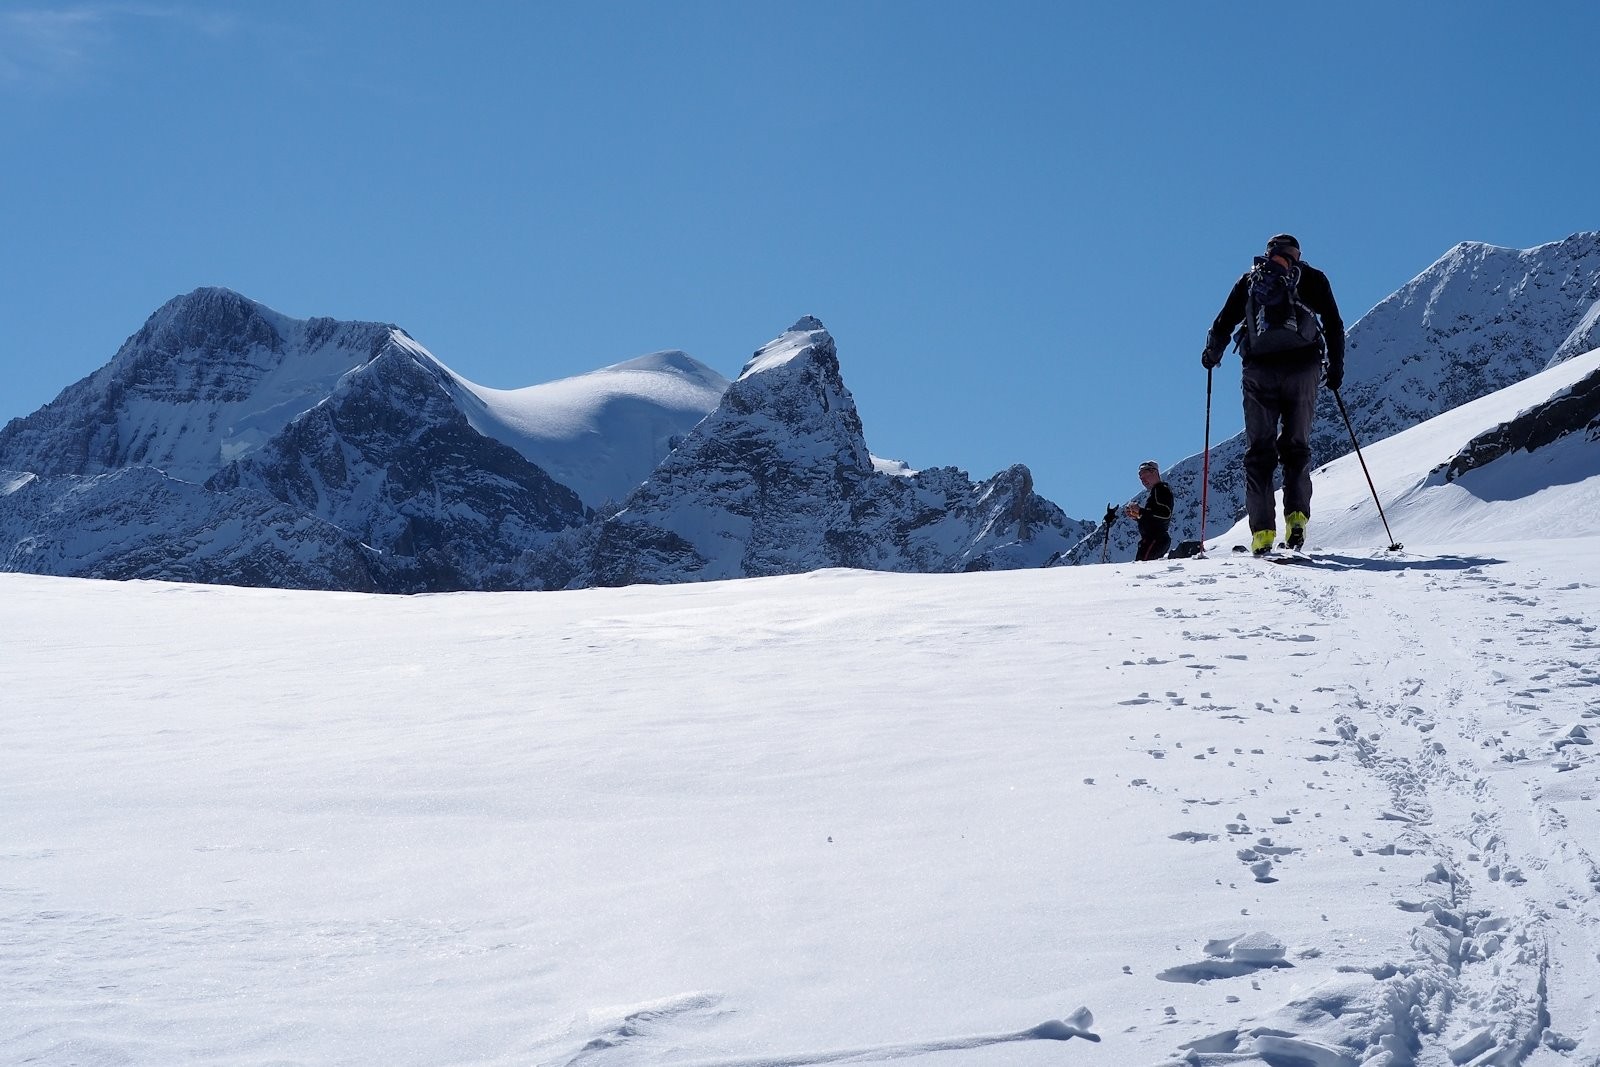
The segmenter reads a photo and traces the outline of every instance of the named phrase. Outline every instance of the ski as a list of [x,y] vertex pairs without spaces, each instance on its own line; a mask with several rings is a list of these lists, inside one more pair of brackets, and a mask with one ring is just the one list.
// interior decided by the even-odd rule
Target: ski
[[1315,566],[1327,566],[1327,562],[1302,550],[1288,548],[1285,544],[1281,544],[1259,555],[1253,555],[1247,545],[1233,545],[1233,552],[1240,554],[1249,554],[1254,558],[1277,564],[1297,564]]

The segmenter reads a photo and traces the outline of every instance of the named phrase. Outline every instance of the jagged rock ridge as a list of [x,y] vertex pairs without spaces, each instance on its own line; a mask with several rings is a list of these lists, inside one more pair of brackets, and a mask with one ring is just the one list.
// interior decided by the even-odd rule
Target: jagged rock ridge
[[573,585],[692,581],[780,574],[832,567],[932,572],[1038,565],[1078,540],[1089,528],[1031,492],[1031,476],[1020,465],[977,484],[952,467],[901,475],[881,472],[868,449],[853,398],[842,380],[835,342],[819,321],[808,316],[755,354],[711,413],[624,503],[623,509],[568,547],[565,573],[559,565],[546,572],[550,582]]
[[49,478],[24,473],[0,472],[0,571],[110,579],[146,579],[285,588],[378,591],[383,588],[378,558],[351,535],[302,511],[256,493],[240,490],[216,492],[147,467],[132,467],[93,476],[66,475]]

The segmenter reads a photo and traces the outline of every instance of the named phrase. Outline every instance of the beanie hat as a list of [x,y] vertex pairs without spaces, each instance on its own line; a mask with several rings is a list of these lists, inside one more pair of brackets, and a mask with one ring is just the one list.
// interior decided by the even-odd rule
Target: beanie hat
[[1139,465],[1139,473],[1148,470],[1154,471],[1159,474],[1160,469],[1158,463],[1153,460],[1147,460]]
[[1300,255],[1300,246],[1298,240],[1292,235],[1285,233],[1280,233],[1268,239],[1267,250],[1269,255],[1282,249],[1292,249],[1294,253],[1294,258],[1298,259]]

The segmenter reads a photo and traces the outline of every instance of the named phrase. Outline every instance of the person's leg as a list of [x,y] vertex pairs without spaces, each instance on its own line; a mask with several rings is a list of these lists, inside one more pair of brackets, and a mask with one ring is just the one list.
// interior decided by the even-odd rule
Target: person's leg
[[1246,447],[1244,461],[1247,515],[1252,533],[1276,529],[1273,478],[1279,460],[1277,441],[1280,412],[1276,376],[1272,371],[1258,364],[1243,368],[1242,383]]
[[1277,450],[1283,464],[1284,516],[1297,514],[1310,517],[1312,490],[1310,437],[1320,376],[1320,365],[1313,363],[1308,367],[1288,372],[1282,376],[1281,397],[1282,430],[1277,442]]

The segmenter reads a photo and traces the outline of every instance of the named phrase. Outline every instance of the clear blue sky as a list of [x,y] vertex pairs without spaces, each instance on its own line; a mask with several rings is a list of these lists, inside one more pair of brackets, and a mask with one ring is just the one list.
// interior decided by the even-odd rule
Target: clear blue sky
[[[1271,232],[1289,229],[1328,274],[1350,322],[1461,240],[1527,247],[1596,227],[1595,56],[1600,20],[1592,3],[1143,4],[875,2],[436,2],[305,0],[44,3],[0,1],[0,181],[6,222],[0,271],[0,420],[28,413],[104,362],[160,303],[200,285],[224,285],[291,315],[394,321],[466,377],[497,388],[545,382],[664,348],[682,348],[731,378],[754,349],[808,313],[831,328],[874,453],[920,466],[957,465],[979,478],[1024,461],[1044,494],[1083,519],[1139,491],[1135,468],[1147,456],[1168,464],[1201,449],[1205,392],[1198,348],[1230,284]],[[1215,382],[1213,439],[1240,427],[1236,364],[1230,356]]]

